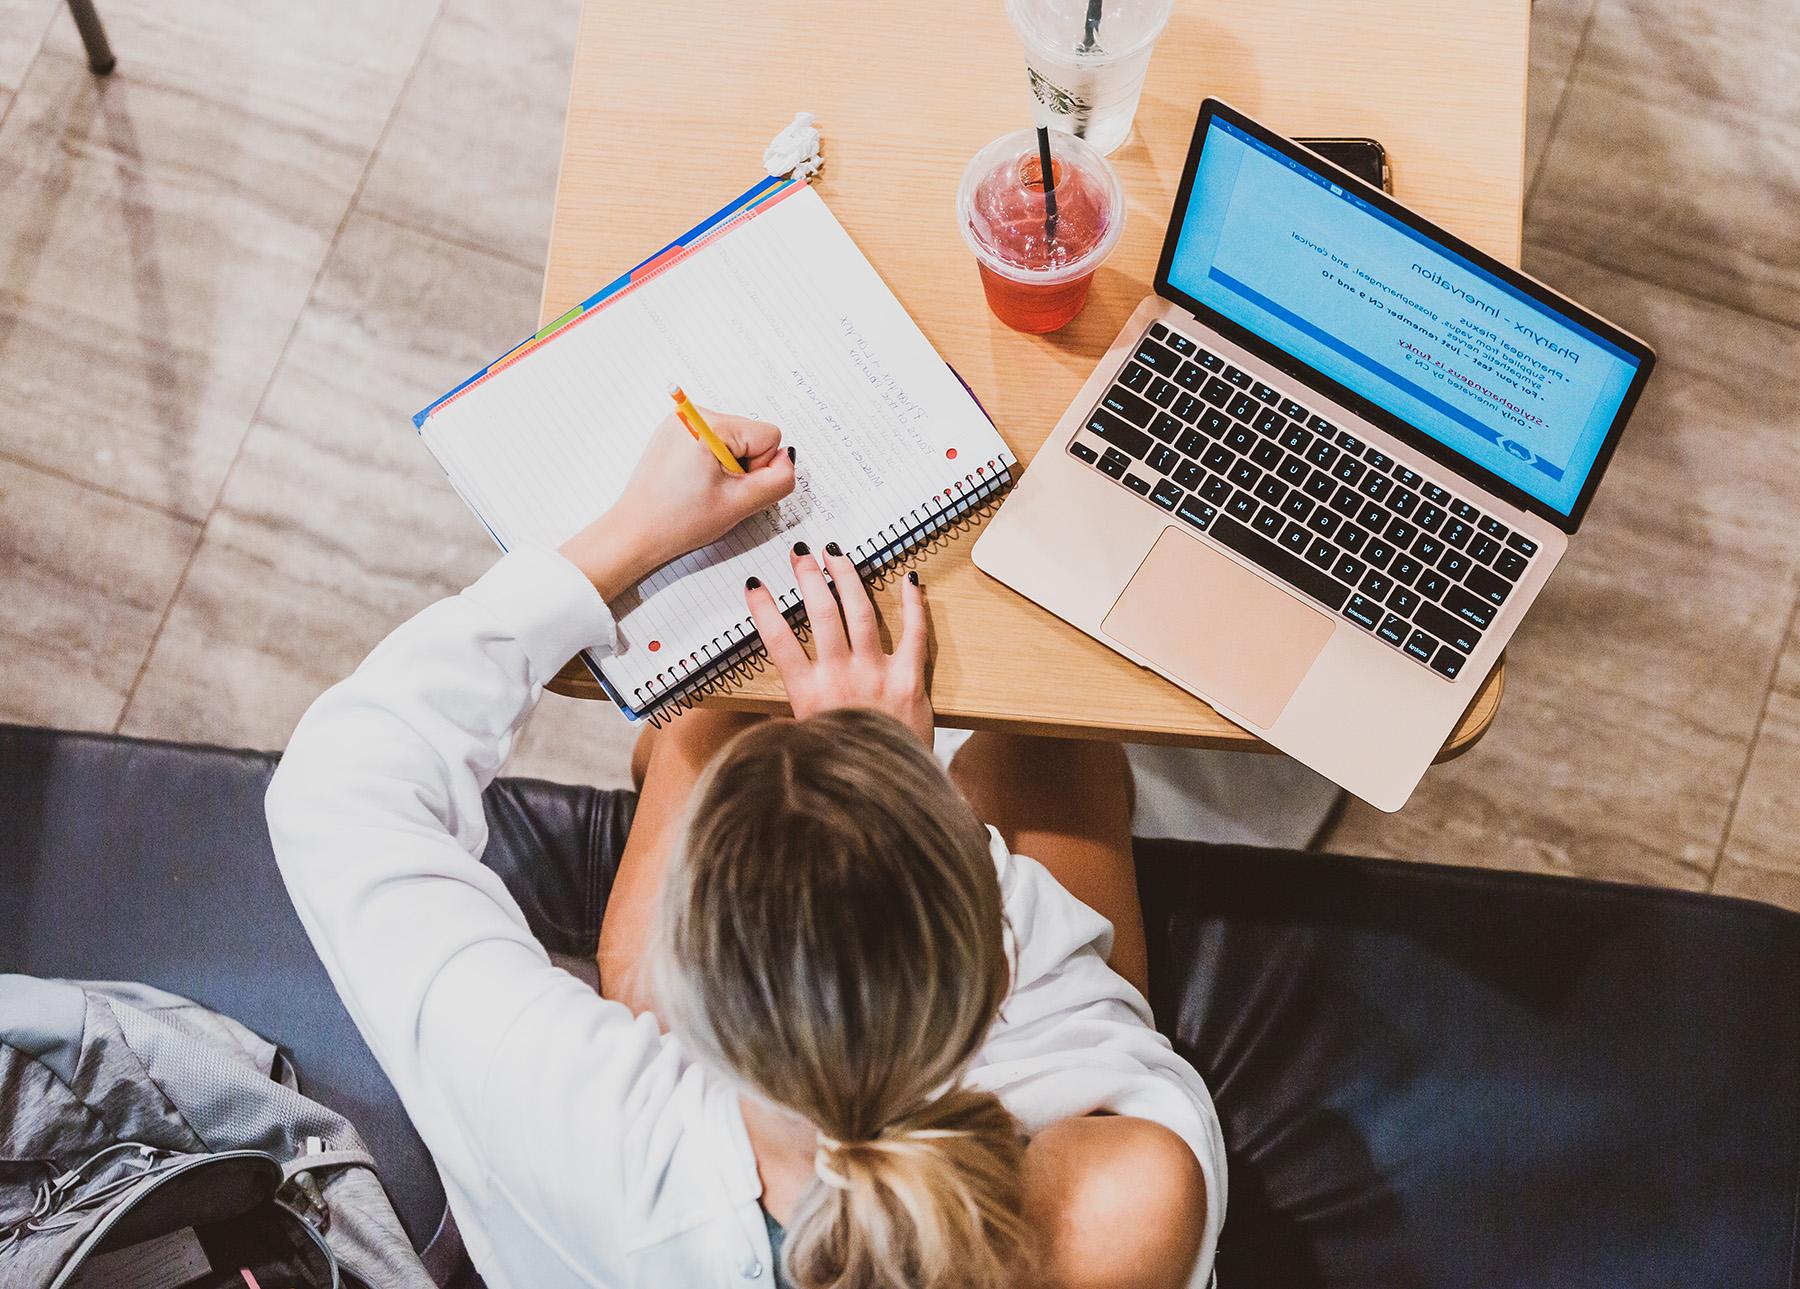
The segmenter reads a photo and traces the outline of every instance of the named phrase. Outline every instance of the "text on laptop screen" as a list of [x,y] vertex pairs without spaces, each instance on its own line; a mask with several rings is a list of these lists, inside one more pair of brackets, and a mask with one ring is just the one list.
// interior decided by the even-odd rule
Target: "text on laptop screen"
[[1347,190],[1216,117],[1210,125],[1169,271],[1169,283],[1565,515],[1571,512],[1636,371],[1637,359]]

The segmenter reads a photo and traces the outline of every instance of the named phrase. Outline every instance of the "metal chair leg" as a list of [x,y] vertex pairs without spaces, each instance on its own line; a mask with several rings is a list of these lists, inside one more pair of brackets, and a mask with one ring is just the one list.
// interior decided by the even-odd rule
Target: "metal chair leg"
[[91,0],[67,0],[68,7],[78,29],[88,56],[90,69],[97,75],[107,75],[115,69],[116,61],[109,44],[104,28]]

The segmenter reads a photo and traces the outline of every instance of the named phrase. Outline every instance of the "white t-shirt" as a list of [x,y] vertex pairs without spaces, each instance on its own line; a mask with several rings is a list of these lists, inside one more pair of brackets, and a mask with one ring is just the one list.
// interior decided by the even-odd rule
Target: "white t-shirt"
[[[473,1261],[492,1289],[643,1286],[747,1289],[773,1281],[757,1169],[732,1084],[688,1057],[676,1039],[553,965],[498,876],[477,861],[488,839],[481,794],[506,759],[513,735],[556,670],[578,650],[614,647],[613,618],[580,571],[552,551],[512,552],[474,585],[403,624],[348,678],[321,696],[298,725],[266,799],[274,851],[299,914],[346,1005],[433,1155]],[[1035,860],[1009,854],[996,832],[992,846],[1018,962],[1015,985],[966,1080],[996,1093],[1028,1131],[1097,1110],[1140,1116],[1170,1127],[1195,1150],[1208,1188],[1206,1236],[1190,1284],[1207,1285],[1225,1205],[1225,1159],[1218,1121],[1203,1081],[1154,1028],[1145,1000],[1105,964],[1111,925],[1065,891]]]

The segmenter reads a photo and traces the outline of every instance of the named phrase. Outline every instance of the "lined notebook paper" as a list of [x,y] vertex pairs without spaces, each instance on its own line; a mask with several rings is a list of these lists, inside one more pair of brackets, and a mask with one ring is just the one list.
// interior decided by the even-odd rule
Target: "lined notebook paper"
[[798,482],[793,496],[741,525],[723,540],[660,569],[613,607],[619,622],[620,650],[597,664],[597,675],[630,715],[653,715],[745,656],[756,641],[742,601],[745,578],[759,576],[788,611],[799,603],[786,551],[799,539],[818,549],[834,539],[866,569],[889,564],[1006,486],[1013,459],[993,426],[810,187],[794,182],[761,186],[597,296],[573,320],[529,343],[414,418],[425,441],[457,490],[503,547],[560,545],[617,499],[652,428],[672,410],[667,385],[678,380],[700,404],[777,423],[797,452]]

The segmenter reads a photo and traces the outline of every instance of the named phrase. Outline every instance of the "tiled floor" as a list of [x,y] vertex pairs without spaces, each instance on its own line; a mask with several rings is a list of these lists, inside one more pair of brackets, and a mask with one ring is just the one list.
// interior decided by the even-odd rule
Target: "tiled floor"
[[[398,620],[475,575],[492,553],[406,428],[405,416],[522,331],[536,311],[577,0],[523,6],[496,0],[314,0],[110,0],[102,6],[122,63],[109,83],[91,79],[60,0],[0,0],[0,689],[0,718],[274,748],[318,690],[346,672]],[[1664,362],[1569,560],[1514,645],[1507,701],[1486,741],[1436,772],[1399,816],[1351,807],[1334,842],[1356,851],[1614,877],[1759,896],[1800,909],[1800,629],[1794,624],[1800,551],[1800,315],[1800,40],[1788,1],[1539,0],[1533,30],[1526,266],[1650,338]],[[622,778],[627,731],[607,710],[549,698],[521,739],[515,771],[607,783]]]

